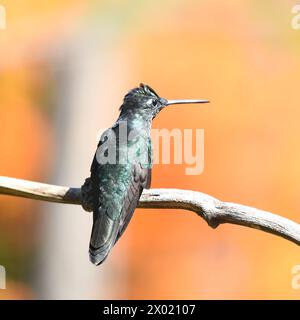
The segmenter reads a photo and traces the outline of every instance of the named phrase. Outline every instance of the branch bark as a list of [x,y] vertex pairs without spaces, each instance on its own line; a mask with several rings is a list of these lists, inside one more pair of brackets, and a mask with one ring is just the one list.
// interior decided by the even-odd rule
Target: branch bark
[[[233,203],[223,202],[209,195],[197,191],[174,189],[152,189],[144,191],[140,199],[139,208],[183,209],[195,212],[207,222],[210,227],[215,228],[219,225],[225,223],[230,223],[257,229],[274,234],[300,245],[300,225],[288,219],[272,213],[251,207]],[[81,188],[72,188],[52,185],[12,178],[6,177],[0,177],[0,194],[3,194],[39,200],[61,203],[83,205],[85,210],[90,211],[91,208],[85,203],[82,194]]]

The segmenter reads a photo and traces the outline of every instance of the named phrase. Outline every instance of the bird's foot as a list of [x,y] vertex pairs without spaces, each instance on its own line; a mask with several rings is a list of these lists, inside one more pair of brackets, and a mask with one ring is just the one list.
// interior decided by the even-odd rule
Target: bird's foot
[[82,206],[84,210],[89,212],[93,211],[93,203],[92,190],[92,186],[91,179],[89,178],[87,178],[81,188],[82,204]]

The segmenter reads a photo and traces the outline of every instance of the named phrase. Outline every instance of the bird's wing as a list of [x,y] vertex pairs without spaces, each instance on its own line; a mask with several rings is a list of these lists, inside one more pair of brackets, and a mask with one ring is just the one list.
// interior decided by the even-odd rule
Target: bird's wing
[[[99,163],[99,152],[105,141],[110,146],[109,138],[105,140],[101,138],[91,169],[91,178],[93,194],[93,225],[90,246],[90,260],[97,265],[103,262],[115,243],[122,235],[130,221],[138,202],[143,189],[149,185],[151,173],[151,169],[145,168],[139,163],[113,164],[108,163],[104,164]],[[109,136],[110,133],[106,132],[104,135]]]
[[123,207],[121,213],[121,223],[116,241],[121,237],[129,223],[132,217],[134,211],[138,204],[138,202],[144,188],[149,188],[151,181],[151,169],[144,168],[138,163],[133,166],[133,179],[132,179],[126,195],[125,195]]

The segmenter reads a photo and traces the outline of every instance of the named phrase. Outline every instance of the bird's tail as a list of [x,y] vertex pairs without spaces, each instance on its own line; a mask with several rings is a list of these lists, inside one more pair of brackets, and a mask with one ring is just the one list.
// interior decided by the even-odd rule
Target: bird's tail
[[113,220],[105,214],[94,213],[93,225],[90,243],[89,252],[90,260],[94,265],[99,265],[104,262],[112,248],[113,247],[118,235],[119,224],[119,220]]

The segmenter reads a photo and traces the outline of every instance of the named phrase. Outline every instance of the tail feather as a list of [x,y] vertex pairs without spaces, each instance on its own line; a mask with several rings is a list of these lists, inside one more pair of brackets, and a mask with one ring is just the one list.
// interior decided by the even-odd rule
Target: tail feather
[[94,219],[91,237],[89,251],[90,260],[93,264],[97,265],[101,264],[105,260],[112,248],[115,242],[118,235],[119,225],[119,220],[113,220],[105,214],[101,214],[97,213],[99,214],[94,214]]

